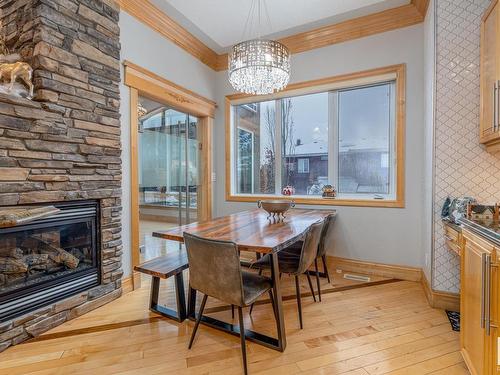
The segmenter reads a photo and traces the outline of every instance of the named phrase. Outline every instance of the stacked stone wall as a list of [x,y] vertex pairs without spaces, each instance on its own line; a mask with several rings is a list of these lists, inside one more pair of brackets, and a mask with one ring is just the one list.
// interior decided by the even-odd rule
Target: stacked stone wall
[[7,47],[13,52],[18,52],[33,68],[34,100],[0,94],[0,206],[8,206],[91,199],[99,199],[101,208],[101,265],[102,285],[96,288],[8,322],[0,323],[0,351],[39,334],[68,320],[83,314],[119,296],[121,292],[121,258],[122,252],[121,229],[121,180],[122,176],[119,109],[120,103],[119,90],[120,76],[119,7],[111,0],[0,0],[0,17]]

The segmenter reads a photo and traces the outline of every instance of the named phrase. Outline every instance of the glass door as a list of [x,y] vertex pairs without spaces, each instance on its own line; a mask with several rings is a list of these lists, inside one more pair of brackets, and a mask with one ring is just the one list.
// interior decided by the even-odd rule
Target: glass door
[[198,118],[179,111],[145,97],[139,96],[138,146],[139,215],[141,262],[162,255],[168,250],[168,246],[178,248],[178,244],[154,238],[150,234],[156,230],[165,230],[169,228],[194,222],[198,220],[199,161]]

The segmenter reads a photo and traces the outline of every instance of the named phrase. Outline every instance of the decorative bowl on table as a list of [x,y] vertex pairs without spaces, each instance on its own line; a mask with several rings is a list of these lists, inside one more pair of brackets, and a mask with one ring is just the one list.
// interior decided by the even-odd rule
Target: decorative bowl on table
[[291,208],[295,207],[295,203],[293,201],[285,200],[259,200],[257,203],[258,207],[264,209],[268,214],[268,219],[276,219],[280,220],[285,218],[285,213]]

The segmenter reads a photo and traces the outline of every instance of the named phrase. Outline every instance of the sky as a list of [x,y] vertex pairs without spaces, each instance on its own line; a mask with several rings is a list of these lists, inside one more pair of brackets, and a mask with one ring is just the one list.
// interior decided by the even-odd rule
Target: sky
[[[389,140],[390,99],[389,84],[341,91],[339,95],[339,134],[341,145],[369,144],[369,139],[377,138],[379,145],[381,139]],[[294,139],[300,139],[303,144],[319,140],[328,141],[328,93],[317,93],[292,98],[292,115],[294,123]],[[265,108],[273,106],[273,102],[266,102],[261,104],[261,124],[265,123]],[[261,133],[265,143],[267,137]]]

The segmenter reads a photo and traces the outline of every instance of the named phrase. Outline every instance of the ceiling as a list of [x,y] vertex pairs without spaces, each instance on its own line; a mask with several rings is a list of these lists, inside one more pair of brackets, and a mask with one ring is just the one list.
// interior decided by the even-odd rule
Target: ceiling
[[[257,37],[257,27],[243,35],[245,26],[252,0],[151,0],[155,5],[217,53],[227,52],[230,46],[242,40]],[[270,0],[266,0],[271,26],[267,21],[265,16],[262,17],[262,35],[274,38],[280,38],[358,17],[403,5],[409,4],[411,0]]]

